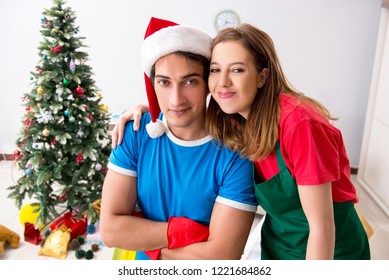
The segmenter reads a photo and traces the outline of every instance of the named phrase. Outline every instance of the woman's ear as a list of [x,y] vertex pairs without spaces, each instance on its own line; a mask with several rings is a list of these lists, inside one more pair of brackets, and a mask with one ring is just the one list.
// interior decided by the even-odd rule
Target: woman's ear
[[257,86],[258,88],[262,88],[266,81],[268,76],[268,68],[263,68],[261,72],[259,74]]

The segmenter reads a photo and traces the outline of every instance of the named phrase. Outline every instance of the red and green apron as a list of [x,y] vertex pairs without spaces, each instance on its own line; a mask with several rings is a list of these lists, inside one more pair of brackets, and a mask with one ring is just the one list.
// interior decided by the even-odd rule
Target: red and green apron
[[[309,226],[300,201],[296,182],[289,171],[282,157],[279,145],[277,143],[276,152],[277,161],[279,169],[279,173],[267,181],[263,182],[257,184],[258,180],[256,175],[255,191],[256,197],[260,205],[266,212],[261,234],[261,259],[268,260],[294,260],[305,259],[307,243],[309,231]],[[352,202],[346,201],[339,203],[333,202],[336,233],[334,259],[356,260],[357,259],[370,259],[370,251],[367,236],[365,231]]]

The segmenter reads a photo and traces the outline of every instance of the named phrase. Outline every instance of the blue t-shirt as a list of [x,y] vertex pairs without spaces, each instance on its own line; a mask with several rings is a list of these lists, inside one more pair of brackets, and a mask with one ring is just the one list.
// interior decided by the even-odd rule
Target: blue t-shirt
[[[151,121],[150,114],[144,114],[141,119],[139,131],[135,132],[132,128],[133,122],[127,123],[122,144],[112,151],[108,167],[116,172],[137,178],[138,205],[142,210],[146,218],[155,221],[162,221],[167,222],[170,216],[184,216],[203,224],[209,225],[212,212],[215,201],[238,209],[255,212],[257,208],[253,184],[253,165],[248,159],[241,158],[238,154],[220,146],[209,136],[195,141],[184,141],[177,138],[167,129],[166,133],[158,138],[150,138],[146,132],[145,125]],[[163,118],[166,127],[166,122]]]

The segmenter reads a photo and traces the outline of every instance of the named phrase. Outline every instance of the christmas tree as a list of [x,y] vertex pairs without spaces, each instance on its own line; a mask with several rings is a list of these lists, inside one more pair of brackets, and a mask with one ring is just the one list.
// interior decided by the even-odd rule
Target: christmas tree
[[22,104],[25,108],[25,113],[22,119],[22,128],[16,141],[17,147],[14,153],[18,166],[24,172],[14,185],[9,187],[9,198],[14,199],[18,208],[22,207],[23,200],[27,197],[33,200],[39,210],[37,222],[45,224],[59,216],[64,210],[69,209],[94,220],[98,219],[98,209],[93,204],[100,199],[111,145],[111,140],[108,131],[108,125],[110,117],[106,106],[101,103],[102,96],[99,92],[92,77],[92,68],[86,64],[88,57],[87,53],[81,50],[87,47],[82,42],[85,38],[78,35],[79,27],[75,26],[76,13],[66,6],[64,0],[53,0],[53,6],[49,9],[45,9],[41,21],[41,32],[43,38],[38,47],[39,62],[31,73],[31,91],[22,96]]

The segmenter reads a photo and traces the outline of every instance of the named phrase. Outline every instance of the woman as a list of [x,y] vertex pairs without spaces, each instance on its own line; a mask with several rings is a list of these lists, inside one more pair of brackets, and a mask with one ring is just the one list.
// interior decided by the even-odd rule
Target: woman
[[261,235],[261,259],[370,259],[370,251],[367,236],[354,207],[358,200],[355,189],[350,179],[350,167],[341,132],[329,122],[334,119],[325,107],[318,102],[296,91],[288,82],[283,72],[271,38],[264,32],[247,23],[235,28],[224,29],[213,39],[210,74],[208,82],[212,97],[209,104],[206,119],[207,130],[215,139],[227,147],[251,159],[254,163],[255,191],[258,202],[266,212]]

